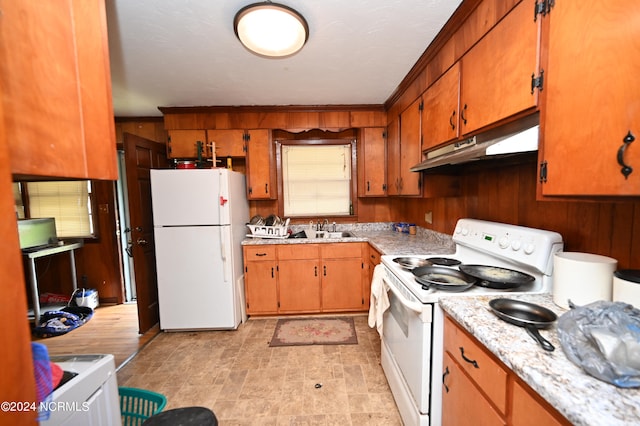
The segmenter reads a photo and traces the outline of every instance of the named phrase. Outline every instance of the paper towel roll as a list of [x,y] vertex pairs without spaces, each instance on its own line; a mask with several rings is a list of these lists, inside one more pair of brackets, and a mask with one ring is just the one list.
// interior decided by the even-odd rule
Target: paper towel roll
[[617,260],[609,257],[587,253],[571,252],[559,252],[554,255],[553,290],[553,300],[556,305],[568,309],[570,300],[575,305],[585,305],[598,300],[612,301],[612,293],[613,273],[617,266]]

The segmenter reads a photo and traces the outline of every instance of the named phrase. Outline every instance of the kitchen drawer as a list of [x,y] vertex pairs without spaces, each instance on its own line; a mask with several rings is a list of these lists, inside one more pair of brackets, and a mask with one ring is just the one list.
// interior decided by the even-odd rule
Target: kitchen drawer
[[375,265],[379,264],[381,260],[381,255],[373,246],[369,245],[368,250],[369,248],[369,259],[372,264]]
[[278,245],[277,251],[279,260],[306,259],[310,259],[319,260],[319,249],[317,244],[285,244],[283,245]]
[[273,245],[258,245],[254,246],[244,246],[245,262],[258,260],[263,261],[276,259],[276,247]]
[[362,243],[332,243],[328,244],[321,244],[321,254],[323,259],[332,258],[340,259],[347,258],[362,258]]
[[445,317],[444,340],[444,350],[450,353],[452,357],[495,405],[500,412],[504,414],[506,410],[507,371],[498,364],[475,339],[466,334],[455,322],[448,317]]

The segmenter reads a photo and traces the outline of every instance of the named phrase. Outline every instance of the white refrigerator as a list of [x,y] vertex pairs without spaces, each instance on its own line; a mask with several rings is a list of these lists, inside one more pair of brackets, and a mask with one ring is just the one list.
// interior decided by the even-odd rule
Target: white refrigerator
[[160,328],[164,331],[210,329],[236,329],[241,322],[246,320],[243,267],[241,242],[245,235],[249,212],[244,175],[227,169],[165,169],[150,171],[159,303]]

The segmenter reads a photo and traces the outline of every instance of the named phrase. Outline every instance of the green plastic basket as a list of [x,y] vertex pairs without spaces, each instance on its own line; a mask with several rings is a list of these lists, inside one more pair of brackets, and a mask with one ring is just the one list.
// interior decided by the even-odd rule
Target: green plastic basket
[[123,387],[119,387],[120,406],[123,426],[141,425],[144,420],[162,411],[166,405],[167,400],[164,395],[154,392],[142,389]]

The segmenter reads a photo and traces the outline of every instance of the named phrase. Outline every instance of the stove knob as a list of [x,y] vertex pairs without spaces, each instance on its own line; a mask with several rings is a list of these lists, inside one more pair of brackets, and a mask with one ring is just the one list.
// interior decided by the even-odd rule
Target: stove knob
[[524,250],[525,254],[531,254],[533,253],[535,249],[535,245],[533,243],[529,243],[525,245]]
[[461,231],[461,232],[463,236],[467,236],[469,234],[469,230],[465,227],[463,227]]
[[511,244],[511,246],[512,250],[517,251],[521,248],[521,241],[519,240],[514,240]]
[[508,247],[509,247],[509,241],[508,236],[504,235],[506,236],[501,237],[498,242],[500,248],[505,249]]

